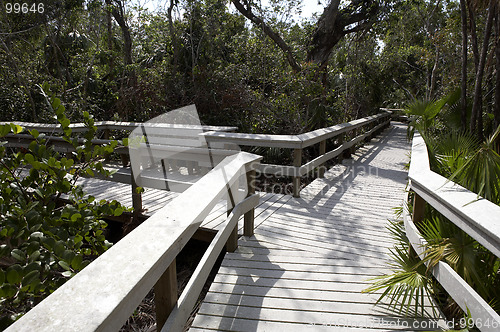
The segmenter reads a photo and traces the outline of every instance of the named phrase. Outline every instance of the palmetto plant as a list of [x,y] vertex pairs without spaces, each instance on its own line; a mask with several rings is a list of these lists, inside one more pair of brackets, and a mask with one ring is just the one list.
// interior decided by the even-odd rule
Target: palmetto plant
[[431,294],[433,294],[436,286],[433,280],[428,274],[425,266],[416,255],[409,255],[410,245],[405,233],[403,224],[401,220],[390,220],[388,227],[393,237],[399,244],[390,250],[393,261],[391,265],[392,273],[375,278],[374,283],[362,292],[375,292],[380,290],[384,290],[376,303],[380,303],[384,298],[389,298],[389,307],[400,314],[418,316],[424,316],[425,310],[425,300]]
[[[430,276],[430,271],[441,261],[446,262],[489,303],[494,310],[500,313],[500,260],[458,227],[428,206],[424,220],[416,226],[428,243],[425,251],[426,257],[422,262],[408,250],[409,246],[400,223],[392,222],[389,228],[400,244],[391,251],[394,261],[392,273],[378,278],[366,291],[384,290],[379,301],[388,296],[393,307],[398,308],[400,312],[407,312],[412,307],[423,309],[423,300],[412,302],[412,298],[422,297],[425,292],[436,295],[439,288]],[[426,142],[431,168],[446,177],[496,204],[500,204],[500,156],[497,151],[500,134],[500,126],[485,142],[480,142],[470,133],[457,131],[455,121],[448,121],[447,117],[453,116],[452,110],[457,100],[456,93],[436,101],[415,101],[407,106],[407,114],[411,116],[409,135],[418,130]],[[446,303],[445,312],[456,318],[464,314],[451,298],[447,297],[442,303]]]

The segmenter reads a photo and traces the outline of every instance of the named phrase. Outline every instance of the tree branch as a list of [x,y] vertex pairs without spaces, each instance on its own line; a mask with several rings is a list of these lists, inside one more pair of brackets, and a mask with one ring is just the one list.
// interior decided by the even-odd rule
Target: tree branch
[[250,5],[247,0],[243,0],[243,2],[239,0],[231,0],[239,12],[256,25],[261,27],[264,33],[275,42],[278,47],[283,51],[286,57],[288,62],[292,68],[296,72],[301,72],[301,67],[296,60],[290,47],[270,26],[266,24],[262,18],[257,16],[253,13]]

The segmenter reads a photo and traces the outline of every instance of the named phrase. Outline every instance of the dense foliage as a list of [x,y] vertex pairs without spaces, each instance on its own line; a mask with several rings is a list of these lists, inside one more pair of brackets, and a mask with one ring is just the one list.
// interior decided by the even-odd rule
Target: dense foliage
[[[2,312],[0,327],[4,327],[55,290],[69,278],[89,264],[92,259],[106,250],[111,244],[106,241],[104,216],[120,216],[126,209],[115,201],[106,201],[96,202],[94,197],[85,195],[81,186],[76,183],[77,179],[84,174],[93,176],[95,172],[107,174],[101,163],[101,158],[113,151],[116,141],[104,146],[95,146],[90,143],[96,132],[92,117],[87,113],[82,116],[88,129],[82,138],[73,137],[68,120],[59,99],[53,98],[51,104],[64,131],[63,139],[75,149],[71,156],[64,156],[49,145],[45,136],[32,129],[27,135],[33,138],[27,149],[17,152],[12,152],[4,146],[0,146],[0,290]],[[7,135],[23,133],[23,128],[15,124],[0,125],[0,140]]]
[[[332,28],[332,38],[320,34],[324,23],[321,10],[315,18],[299,17],[301,0],[269,1],[266,6],[257,1],[245,1],[241,12],[234,6],[241,1],[189,0],[171,0],[154,12],[122,0],[62,1],[63,7],[49,1],[44,13],[10,14],[0,10],[0,120],[54,121],[36,85],[48,81],[64,102],[70,119],[80,122],[82,111],[87,111],[99,120],[147,120],[168,110],[195,103],[205,124],[238,125],[241,131],[283,133],[299,132],[368,114],[379,106],[402,107],[408,99],[425,97],[431,99],[454,90],[460,86],[462,37],[460,8],[458,0],[348,1],[325,3],[325,9],[336,16],[337,28]],[[472,108],[488,9],[478,3],[470,6],[470,15],[475,24],[468,24],[469,37],[468,56],[477,60],[466,64],[467,97]],[[486,47],[487,58],[483,70],[482,118],[488,124],[498,111],[495,101],[498,59],[497,51],[498,19],[496,14]],[[321,42],[329,47],[320,56]]]
[[[125,0],[46,0],[43,12],[7,13],[4,0],[0,14],[0,121],[55,122],[54,113],[38,86],[46,81],[64,103],[68,119],[60,111],[63,106],[56,102],[57,119],[66,129],[70,120],[89,124],[87,143],[93,133],[92,118],[103,120],[145,121],[165,112],[189,104],[196,104],[202,122],[213,125],[237,125],[241,132],[294,134],[364,116],[381,107],[408,108],[414,126],[426,137],[433,169],[497,203],[499,198],[498,128],[500,123],[500,6],[496,0],[359,0],[323,1],[325,10],[312,18],[299,16],[301,0],[170,0],[153,12]],[[79,144],[65,135],[85,162],[78,165],[45,146],[44,138],[34,131],[31,135],[38,141],[26,151],[8,155],[2,148],[2,208],[1,253],[2,257],[1,292],[10,306],[29,306],[85,264],[85,259],[104,250],[101,216],[106,213],[119,214],[122,208],[115,204],[103,205],[86,198],[65,174],[94,171],[88,161],[108,150]],[[498,287],[498,261],[430,209],[422,231],[435,246],[435,258],[452,260],[438,253],[456,243],[477,255],[469,265],[457,260],[457,269],[466,266],[476,270],[460,272],[473,286]],[[395,285],[396,295],[419,291],[420,285],[433,292],[434,285],[416,258],[403,255],[409,250],[403,245],[394,253],[405,274],[384,285]],[[74,198],[66,206],[56,206],[49,198],[64,194]],[[0,136],[21,130],[18,126],[2,126]],[[31,164],[30,172],[21,178],[14,170]],[[497,296],[487,288],[481,294]],[[397,288],[406,281],[410,288]],[[479,282],[476,275],[489,282]]]

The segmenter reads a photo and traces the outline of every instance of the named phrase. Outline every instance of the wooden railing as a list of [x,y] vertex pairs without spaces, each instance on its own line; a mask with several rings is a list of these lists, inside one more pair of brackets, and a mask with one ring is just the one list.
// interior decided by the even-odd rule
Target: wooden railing
[[[500,206],[485,199],[478,199],[477,195],[440,175],[430,170],[427,148],[424,141],[417,132],[413,139],[411,162],[409,171],[410,187],[415,193],[412,218],[406,207],[404,211],[404,221],[406,233],[415,251],[421,259],[425,258],[425,248],[426,242],[418,231],[416,226],[424,217],[425,203],[429,204],[444,216],[472,237],[498,257],[500,257]],[[465,312],[470,311],[473,320],[481,331],[498,331],[500,327],[500,316],[446,263],[441,260],[432,271],[433,275],[455,301]]]
[[[391,113],[385,111],[375,115],[298,135],[276,135],[254,134],[219,132],[209,132],[204,134],[208,143],[220,142],[221,143],[233,143],[241,146],[264,147],[274,147],[286,149],[293,149],[293,166],[285,165],[261,164],[259,171],[265,174],[270,174],[280,176],[289,176],[293,177],[293,197],[300,197],[300,186],[301,178],[318,168],[318,176],[323,178],[325,170],[323,166],[326,162],[346,152],[351,152],[355,145],[365,139],[370,138],[381,130],[389,125]],[[303,154],[303,149],[314,145],[319,143],[319,156],[303,164],[302,158]],[[330,151],[326,151],[327,139],[337,138],[337,147]],[[361,128],[371,126],[364,134],[357,135],[356,131]],[[354,137],[350,140],[346,142],[344,138],[349,134]]]
[[[389,125],[391,118],[391,112],[384,111],[379,114],[324,128],[298,135],[277,135],[233,133],[236,127],[202,126],[204,136],[209,146],[235,144],[241,146],[264,147],[273,147],[285,149],[293,149],[293,165],[261,164],[258,171],[261,173],[279,176],[288,176],[293,178],[293,197],[299,197],[301,188],[301,178],[318,169],[317,176],[323,178],[325,170],[324,164],[328,161],[341,155],[351,154],[354,150],[356,145],[363,140],[370,138]],[[173,126],[166,124],[155,124],[102,121],[95,124],[98,130],[102,130],[104,139],[95,140],[94,144],[106,144],[110,130],[132,130],[137,126],[154,126],[155,128],[172,130]],[[28,129],[36,129],[40,132],[50,133],[62,131],[59,125],[15,122]],[[319,156],[303,164],[303,149],[314,145],[319,143]],[[23,137],[16,135],[8,142],[12,146],[25,146],[29,144],[30,135]],[[119,172],[110,180],[135,185],[129,173],[123,174]],[[49,137],[61,152],[71,151],[71,146],[66,147],[64,141],[58,137]],[[134,210],[140,211],[142,207],[140,194],[133,191]],[[175,125],[175,129],[179,129],[184,132],[201,130],[196,126],[183,126]],[[332,150],[326,152],[327,140],[337,138],[336,147]],[[82,124],[72,124],[70,126],[74,132],[84,131],[86,127]],[[128,148],[120,148],[116,151],[123,156],[128,157]],[[356,132],[362,129],[366,130],[361,135]],[[347,142],[346,137],[351,137]]]
[[[31,310],[19,320],[9,327],[8,331],[111,331],[118,330],[130,316],[149,291],[154,287],[158,330],[166,323],[164,330],[180,330],[184,325],[196,301],[212,267],[223,246],[226,245],[228,251],[234,251],[237,245],[238,219],[244,214],[244,235],[249,236],[253,235],[253,210],[258,203],[259,197],[254,191],[253,180],[261,157],[242,152],[225,159],[197,182],[152,216]],[[179,299],[177,297],[175,258],[197,229],[200,224],[217,203],[229,193],[234,195],[235,206],[228,206],[228,216],[223,229],[218,232]],[[248,186],[246,197],[242,197],[238,181],[245,173]]]

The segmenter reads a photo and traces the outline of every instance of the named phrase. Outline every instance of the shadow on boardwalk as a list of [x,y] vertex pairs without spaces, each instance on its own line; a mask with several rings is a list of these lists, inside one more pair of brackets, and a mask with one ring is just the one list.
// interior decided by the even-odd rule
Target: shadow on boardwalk
[[[325,179],[317,179],[301,192],[301,198],[288,200],[259,224],[253,237],[240,239],[239,248],[236,253],[226,255],[218,274],[193,323],[192,331],[220,330],[241,331],[329,331],[333,329],[350,330],[432,330],[429,324],[437,319],[423,321],[405,318],[387,309],[387,305],[374,306],[380,294],[366,294],[361,291],[367,288],[371,279],[388,270],[388,250],[394,244],[386,227],[387,219],[393,218],[393,208],[401,205],[405,193],[406,175],[404,167],[408,160],[409,144],[406,140],[406,127],[394,124],[377,139],[361,148],[352,159],[334,167],[326,173]],[[434,317],[430,304],[427,308],[427,316]]]

